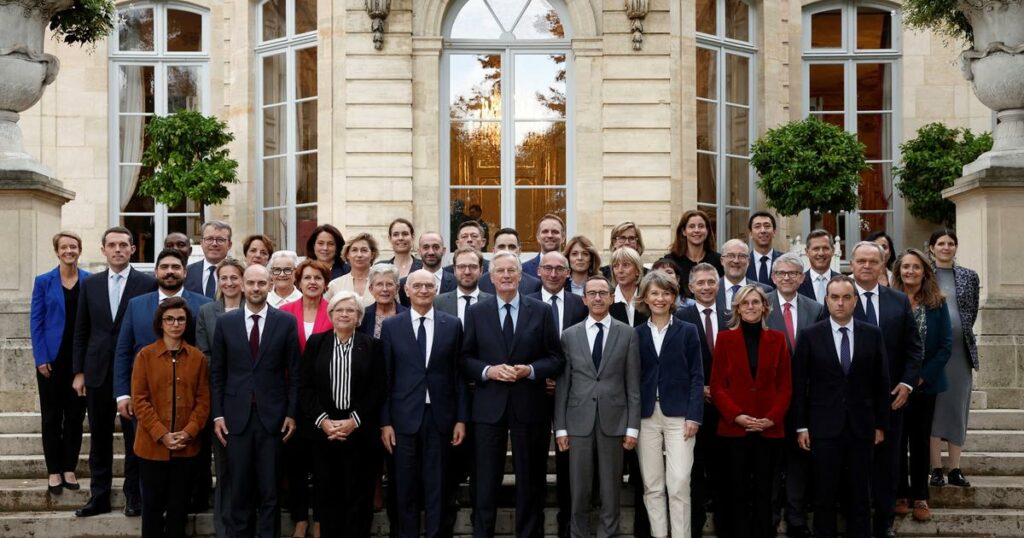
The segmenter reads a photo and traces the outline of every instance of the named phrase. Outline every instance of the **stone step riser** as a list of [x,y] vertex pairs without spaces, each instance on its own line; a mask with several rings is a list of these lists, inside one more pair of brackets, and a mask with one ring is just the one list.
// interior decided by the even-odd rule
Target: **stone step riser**
[[[0,434],[13,434],[28,433],[37,434],[41,433],[41,421],[39,413],[35,412],[8,412],[4,413],[0,413]],[[120,421],[116,417],[113,419],[116,432],[120,430]],[[87,417],[83,422],[83,431],[87,433],[89,429]]]
[[[41,434],[0,434],[0,456],[35,455],[42,454],[42,441]],[[124,443],[123,434],[119,433],[114,433],[113,450],[115,454],[124,454]],[[83,435],[82,446],[80,452],[82,454],[88,454],[91,444],[91,435],[87,433]]]
[[986,430],[970,431],[964,445],[963,450],[973,452],[1016,452],[1024,449],[1024,431]]

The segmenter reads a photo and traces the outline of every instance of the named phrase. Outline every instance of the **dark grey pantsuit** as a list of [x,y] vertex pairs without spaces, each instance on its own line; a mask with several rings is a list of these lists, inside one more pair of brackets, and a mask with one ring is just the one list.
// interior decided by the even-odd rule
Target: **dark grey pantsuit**
[[622,484],[622,472],[624,456],[622,436],[607,436],[596,429],[590,436],[570,436],[569,467],[572,511],[570,529],[570,535],[575,538],[590,537],[590,518],[592,489],[595,467],[601,471],[597,473],[599,491],[602,507],[599,518],[598,536],[602,538],[617,535],[620,524],[619,496]]

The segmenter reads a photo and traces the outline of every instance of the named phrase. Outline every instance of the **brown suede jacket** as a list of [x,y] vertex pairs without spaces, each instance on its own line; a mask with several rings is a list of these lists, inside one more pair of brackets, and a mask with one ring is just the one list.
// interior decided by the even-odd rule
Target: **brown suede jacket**
[[[210,407],[210,394],[206,359],[200,350],[185,343],[174,361],[162,338],[140,350],[134,364],[132,378],[132,401],[138,424],[138,431],[135,438],[134,451],[141,458],[166,461],[173,457],[192,457],[199,453],[198,435],[206,425]],[[186,431],[191,439],[181,450],[171,451],[160,442],[165,433]]]

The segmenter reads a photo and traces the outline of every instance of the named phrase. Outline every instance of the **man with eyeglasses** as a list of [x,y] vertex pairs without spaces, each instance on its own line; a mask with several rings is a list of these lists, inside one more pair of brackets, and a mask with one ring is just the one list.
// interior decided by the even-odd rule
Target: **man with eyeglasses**
[[278,250],[271,255],[269,265],[273,286],[268,295],[267,301],[272,307],[276,308],[283,304],[295,301],[302,298],[301,292],[295,284],[294,271],[298,263],[297,255],[294,251],[286,250]]
[[[472,219],[463,222],[458,226],[454,240],[455,248],[453,251],[452,264],[444,266],[444,270],[450,273],[455,272],[454,261],[454,250],[458,250],[464,248],[472,248],[482,253],[488,242],[488,234],[487,230],[482,222]],[[482,265],[482,272],[486,273],[488,269],[488,261],[485,259]]]
[[[520,238],[517,230],[510,228],[502,228],[495,233],[493,249],[494,254],[505,252],[513,254],[518,258],[521,254],[520,247]],[[528,273],[524,263],[518,290],[520,294],[527,295],[538,292],[542,286],[541,282],[536,276],[538,267],[534,266],[533,273]],[[495,288],[486,267],[479,283],[480,289],[488,293],[495,294]]]
[[727,309],[731,309],[732,301],[735,294],[744,286],[752,284],[759,286],[766,294],[775,289],[769,285],[750,280],[747,276],[747,271],[749,264],[749,248],[745,242],[739,239],[731,239],[723,245],[721,259],[725,273],[720,283],[718,294],[719,301],[723,303]]
[[454,254],[454,272],[457,283],[457,289],[437,295],[434,300],[434,307],[441,311],[458,317],[461,323],[465,324],[465,313],[468,307],[482,300],[493,297],[493,294],[481,291],[479,285],[481,280],[483,256],[475,249],[471,247],[461,247]]
[[201,228],[202,232],[201,246],[204,254],[204,260],[188,265],[184,285],[186,289],[192,292],[204,295],[211,299],[216,299],[217,279],[214,273],[217,265],[226,257],[232,247],[231,237],[232,233],[232,227],[223,221],[212,220],[203,224]]

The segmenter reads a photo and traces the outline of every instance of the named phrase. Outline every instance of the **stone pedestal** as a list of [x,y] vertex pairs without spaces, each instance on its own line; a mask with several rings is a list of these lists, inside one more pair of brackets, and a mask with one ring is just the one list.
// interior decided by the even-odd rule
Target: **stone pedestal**
[[975,329],[978,339],[980,370],[975,377],[975,390],[986,392],[988,408],[1024,408],[1024,167],[1007,167],[993,166],[968,173],[942,194],[957,204],[958,263],[977,271],[981,281],[979,314]]

